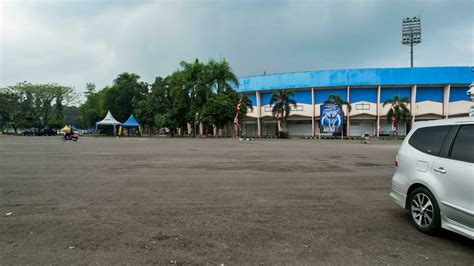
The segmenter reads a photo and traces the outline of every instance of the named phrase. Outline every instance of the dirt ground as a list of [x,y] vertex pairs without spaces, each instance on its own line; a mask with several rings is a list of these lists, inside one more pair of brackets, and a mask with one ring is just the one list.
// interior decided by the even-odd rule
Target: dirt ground
[[357,141],[315,140],[257,140],[249,142],[230,139],[82,138],[76,143],[60,141],[58,137],[0,137],[0,264],[60,264],[83,263],[112,264],[120,263],[145,264],[266,264],[451,264],[472,265],[474,261],[474,241],[446,231],[436,238],[418,232],[410,222],[407,213],[396,205],[389,197],[395,155],[400,142],[383,141],[366,145]]

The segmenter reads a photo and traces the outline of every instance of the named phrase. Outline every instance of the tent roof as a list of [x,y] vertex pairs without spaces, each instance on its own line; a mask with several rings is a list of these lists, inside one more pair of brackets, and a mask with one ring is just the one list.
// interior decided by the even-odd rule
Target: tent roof
[[122,126],[127,127],[139,127],[140,125],[136,120],[134,116],[132,115],[134,114],[131,114],[127,121],[122,124]]
[[116,120],[113,116],[109,110],[106,116],[103,120],[96,123],[98,125],[121,125],[121,123]]

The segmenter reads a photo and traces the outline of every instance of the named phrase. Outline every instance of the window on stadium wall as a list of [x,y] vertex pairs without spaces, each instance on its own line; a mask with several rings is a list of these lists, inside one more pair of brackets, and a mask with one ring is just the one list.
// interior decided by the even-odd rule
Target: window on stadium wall
[[[293,111],[303,111],[304,109],[303,105],[296,105],[296,107],[294,106],[290,106],[292,112]],[[264,112],[270,113],[271,112],[272,112],[274,106],[272,105],[268,106],[265,106],[264,108]]]

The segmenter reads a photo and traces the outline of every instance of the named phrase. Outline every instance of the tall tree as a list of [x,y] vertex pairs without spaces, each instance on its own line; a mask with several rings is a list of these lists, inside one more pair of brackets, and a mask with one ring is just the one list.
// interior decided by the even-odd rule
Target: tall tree
[[190,106],[188,114],[186,115],[186,119],[188,123],[199,121],[201,120],[203,107],[205,106],[208,100],[213,94],[211,86],[212,81],[212,77],[210,76],[209,65],[201,63],[198,59],[195,59],[194,62],[188,63],[183,60],[180,64],[183,70],[179,70],[180,74],[180,84],[183,89],[186,90],[189,96],[189,104]]
[[90,94],[95,94],[96,92],[96,85],[93,83],[86,83],[86,91],[84,92],[85,96],[92,95]]
[[181,71],[175,71],[170,77],[170,91],[171,101],[170,120],[173,127],[170,129],[173,135],[175,132],[175,128],[180,130],[186,127],[189,120],[190,113],[191,108],[190,103],[190,96],[185,84],[186,82],[185,74]]
[[218,93],[222,92],[226,94],[234,90],[234,88],[238,87],[238,80],[237,76],[233,73],[232,69],[229,64],[225,59],[219,60],[221,61],[210,60],[208,64],[210,80],[211,80],[211,85],[213,85]]
[[248,96],[244,94],[240,93],[239,93],[241,101],[241,110],[240,108],[241,117],[244,118],[247,114],[248,110],[253,111],[253,106],[252,102]]
[[54,106],[54,115],[52,119],[48,124],[49,127],[54,128],[61,128],[63,127],[65,123],[64,116],[64,107],[62,103],[62,99],[61,97],[57,97]]
[[[44,128],[51,124],[54,120],[62,116],[62,106],[70,103],[75,99],[76,95],[72,87],[63,86],[56,84],[33,84],[26,82],[21,82],[16,85],[8,87],[10,91],[18,96],[24,107],[25,114],[28,118],[30,126],[41,128]],[[53,107],[55,103],[56,108]]]
[[2,89],[0,92],[0,122],[7,126],[11,126],[14,130],[15,134],[17,134],[18,125],[25,117],[26,113],[26,109],[21,101],[21,97],[7,89]]
[[102,92],[96,92],[95,88],[96,88],[95,84],[91,83],[86,83],[86,90],[84,94],[87,100],[82,104],[81,104],[79,108],[81,120],[84,127],[90,128],[94,127],[95,123],[102,119],[103,110],[101,108],[101,98],[103,94]]
[[383,107],[390,104],[390,108],[387,113],[387,121],[392,124],[392,125],[395,130],[395,133],[397,136],[398,132],[398,124],[401,122],[405,122],[411,115],[407,105],[410,101],[407,97],[400,97],[400,95],[395,95],[390,99],[384,100]]
[[171,101],[170,94],[169,77],[164,78],[160,77],[156,77],[154,83],[152,84],[150,93],[146,97],[139,105],[137,112],[141,122],[150,133],[151,135],[151,129],[156,126],[160,127],[169,127],[168,123],[163,122],[163,120],[157,120],[161,122],[156,123],[156,115],[162,115],[167,113],[171,111]]
[[294,95],[294,91],[284,90],[280,90],[273,93],[269,103],[272,107],[272,114],[277,117],[278,123],[278,128],[279,136],[281,136],[281,132],[286,128],[286,121],[291,112],[291,107],[296,108],[297,105],[295,100],[293,99]]
[[222,93],[218,93],[211,97],[206,105],[203,110],[202,118],[204,122],[210,125],[215,125],[219,130],[225,125],[231,123],[235,115],[235,106],[233,102],[228,95]]
[[80,115],[80,111],[78,107],[76,106],[64,106],[63,110],[64,118],[64,123],[68,125],[71,125],[77,128],[84,128]]
[[116,119],[120,121],[124,121],[138,109],[140,102],[144,100],[148,91],[148,85],[144,82],[139,81],[140,77],[139,75],[132,73],[121,73],[114,81],[113,85],[104,89],[103,91],[104,95],[101,104],[102,104],[101,108],[104,116],[108,109],[111,111]]

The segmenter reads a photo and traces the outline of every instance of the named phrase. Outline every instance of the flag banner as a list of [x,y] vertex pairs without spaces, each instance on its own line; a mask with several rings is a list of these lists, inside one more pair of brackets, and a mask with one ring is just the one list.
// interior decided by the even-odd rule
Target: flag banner
[[321,105],[320,118],[320,132],[323,133],[338,133],[342,124],[343,124],[343,115],[342,108],[338,105],[333,104],[330,104],[326,105]]
[[242,102],[242,100],[241,98],[237,104],[236,109],[236,116],[235,116],[233,124],[238,128],[240,128],[240,110]]
[[283,118],[282,113],[278,112],[277,117],[278,125],[278,129],[279,131],[283,131]]

